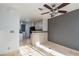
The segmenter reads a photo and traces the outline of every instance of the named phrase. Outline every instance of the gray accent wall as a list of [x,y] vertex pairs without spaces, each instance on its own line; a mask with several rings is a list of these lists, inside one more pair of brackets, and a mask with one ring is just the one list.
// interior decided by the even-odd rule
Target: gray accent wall
[[[63,15],[58,16],[54,18],[49,19],[48,22],[48,40],[56,43],[70,48],[77,50],[79,50],[79,9],[74,11],[73,11]],[[53,20],[54,20],[54,21],[53,22]]]

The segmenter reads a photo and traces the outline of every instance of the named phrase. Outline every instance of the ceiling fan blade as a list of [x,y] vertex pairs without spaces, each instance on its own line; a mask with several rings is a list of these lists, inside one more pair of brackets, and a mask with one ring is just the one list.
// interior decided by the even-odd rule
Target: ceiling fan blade
[[44,10],[42,8],[38,8],[40,10]]
[[52,8],[46,4],[43,5],[43,6],[51,10],[52,10]]
[[41,13],[41,15],[47,14],[51,12],[44,12],[46,13]]
[[56,8],[54,9],[56,10],[62,8],[67,5],[71,3],[63,3]]
[[67,11],[62,10],[58,10],[59,13],[67,13]]

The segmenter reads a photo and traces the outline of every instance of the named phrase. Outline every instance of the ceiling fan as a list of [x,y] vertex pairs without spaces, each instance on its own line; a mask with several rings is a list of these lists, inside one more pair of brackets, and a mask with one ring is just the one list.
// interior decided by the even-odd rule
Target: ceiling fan
[[[57,14],[57,13],[67,13],[67,11],[64,10],[58,10],[64,7],[71,3],[62,3],[61,5],[58,6],[58,7],[56,7],[56,4],[54,4],[52,6],[50,6],[46,4],[43,5],[44,7],[50,10],[50,12],[41,13],[41,15],[48,14],[49,13],[49,15],[51,15],[52,18],[55,14]],[[41,8],[41,10],[44,10]],[[56,8],[55,7],[56,7]]]

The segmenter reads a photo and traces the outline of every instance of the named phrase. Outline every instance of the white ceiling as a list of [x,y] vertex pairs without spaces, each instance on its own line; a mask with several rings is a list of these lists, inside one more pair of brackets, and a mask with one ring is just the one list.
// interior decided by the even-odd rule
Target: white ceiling
[[[17,13],[21,15],[22,18],[26,18],[26,20],[38,20],[42,19],[42,17],[41,13],[43,12],[50,11],[44,7],[42,6],[45,4],[41,3],[6,3],[4,4],[0,4],[1,5],[8,6],[6,7],[12,8],[17,11]],[[69,12],[76,9],[79,9],[79,4],[77,3],[72,3],[74,4],[69,4],[69,5],[61,9],[63,10],[67,10]],[[45,10],[42,11],[38,10],[38,8],[43,8]],[[60,3],[58,4],[57,5],[57,6],[61,4]],[[53,4],[53,3],[52,2],[52,4]],[[50,4],[49,3],[49,5],[50,5]]]
[[43,4],[37,3],[33,4],[35,3],[7,3],[9,4],[5,3],[7,4],[2,4],[0,5],[4,5],[8,7],[12,8],[18,12],[20,14],[22,18],[26,18],[28,20],[29,19],[30,20],[35,19],[33,20],[40,19],[42,18],[40,12],[41,11],[37,9],[40,7],[42,7]]

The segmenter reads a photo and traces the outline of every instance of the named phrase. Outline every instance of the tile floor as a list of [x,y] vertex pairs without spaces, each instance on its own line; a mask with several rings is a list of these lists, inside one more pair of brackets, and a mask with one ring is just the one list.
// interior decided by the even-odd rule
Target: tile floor
[[41,53],[34,48],[32,46],[29,39],[24,39],[24,40],[20,42],[20,46],[19,50],[9,52],[1,54],[0,55],[1,56],[44,56],[46,54]]
[[21,55],[24,56],[43,56],[47,55],[39,51],[31,45],[31,40],[29,39],[25,39],[19,43],[21,43],[20,46],[21,44],[20,51]]

